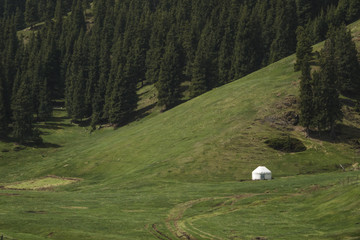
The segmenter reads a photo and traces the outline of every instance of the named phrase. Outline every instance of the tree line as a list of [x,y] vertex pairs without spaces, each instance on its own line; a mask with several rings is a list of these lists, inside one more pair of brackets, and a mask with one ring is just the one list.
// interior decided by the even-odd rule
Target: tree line
[[[100,123],[125,124],[135,118],[138,100],[137,89],[145,84],[154,84],[158,93],[158,103],[165,111],[180,103],[183,96],[181,83],[190,82],[190,96],[195,97],[216,87],[237,79],[295,52],[297,44],[296,29],[301,26],[308,31],[311,43],[324,40],[330,27],[354,21],[360,17],[360,7],[357,0],[224,0],[153,0],[149,1],[133,0],[56,0],[0,0],[0,57],[1,61],[0,88],[0,131],[2,136],[11,135],[20,141],[38,139],[38,131],[34,131],[33,125],[35,121],[48,119],[52,114],[53,100],[63,98],[69,116],[74,120],[90,119],[93,127]],[[20,34],[16,31],[28,27]]]

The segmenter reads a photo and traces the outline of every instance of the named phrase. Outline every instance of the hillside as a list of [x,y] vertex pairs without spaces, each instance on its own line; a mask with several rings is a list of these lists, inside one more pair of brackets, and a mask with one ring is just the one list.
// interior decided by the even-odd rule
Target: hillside
[[[359,239],[359,222],[359,172],[342,172],[340,164],[351,171],[359,160],[357,146],[360,135],[360,117],[354,110],[352,99],[344,99],[345,120],[338,128],[338,139],[332,142],[324,136],[305,138],[302,128],[291,124],[292,119],[287,117],[291,111],[295,111],[298,92],[298,74],[293,71],[294,56],[290,56],[237,81],[215,89],[163,113],[155,112],[138,121],[117,129],[105,128],[92,132],[89,127],[81,127],[71,123],[63,109],[57,107],[53,121],[38,124],[45,142],[43,148],[18,146],[11,143],[0,143],[0,185],[4,187],[0,192],[0,232],[8,239],[183,239],[232,239],[253,239],[257,237],[272,239]],[[266,145],[265,140],[283,135],[297,138],[303,142],[308,150],[298,153],[285,153],[274,150]],[[31,183],[22,181],[39,179],[53,174],[67,180],[76,179],[75,183],[59,187],[54,182],[44,186],[44,191],[29,190]],[[251,172],[257,165],[266,165],[273,173],[274,180],[269,182],[240,182],[250,179]],[[355,36],[360,36],[360,20],[351,26]],[[21,191],[14,188],[26,189]]]

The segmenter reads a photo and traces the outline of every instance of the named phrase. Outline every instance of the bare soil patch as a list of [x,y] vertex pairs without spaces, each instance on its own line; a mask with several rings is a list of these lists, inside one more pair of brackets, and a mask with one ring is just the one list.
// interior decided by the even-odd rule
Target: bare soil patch
[[11,190],[33,190],[44,191],[53,189],[55,187],[66,185],[81,181],[82,179],[77,178],[65,177],[60,177],[52,175],[50,175],[41,178],[23,181],[7,184],[0,186],[0,189]]

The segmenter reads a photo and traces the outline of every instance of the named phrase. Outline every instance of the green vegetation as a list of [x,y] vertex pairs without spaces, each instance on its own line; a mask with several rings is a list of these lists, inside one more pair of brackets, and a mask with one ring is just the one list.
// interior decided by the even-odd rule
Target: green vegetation
[[[359,83],[359,65],[352,37],[343,24],[360,18],[359,0],[294,0],[220,1],[56,0],[0,0],[0,235],[6,239],[36,240],[45,239],[278,239],[360,239],[359,165],[360,133],[359,102],[357,98]],[[250,181],[251,171],[260,164],[272,170],[273,181]],[[333,25],[337,31],[330,30],[330,41],[312,47],[322,54],[311,54],[311,44],[323,40]],[[350,26],[359,45],[360,20]],[[297,46],[297,59],[293,56],[281,59],[294,53]],[[321,130],[330,130],[333,138]]]
[[[155,112],[144,118],[115,130],[106,127],[92,133],[90,127],[83,127],[70,123],[63,108],[55,108],[53,118],[46,122],[41,122],[36,125],[42,132],[43,147],[17,146],[10,142],[0,142],[0,185],[7,186],[51,175],[84,179],[75,183],[54,188],[49,191],[18,191],[2,189],[0,193],[0,230],[7,239],[134,239],[178,238],[185,233],[199,239],[252,239],[258,237],[273,239],[359,239],[359,172],[353,171],[359,161],[356,151],[359,134],[358,126],[360,118],[351,105],[344,105],[344,122],[338,130],[338,137],[335,142],[325,138],[306,138],[302,129],[287,123],[283,118],[297,107],[293,96],[298,96],[299,74],[293,71],[295,56],[291,56],[239,80],[213,90],[163,113]],[[263,141],[284,132],[302,141],[308,150],[298,153],[282,153],[268,147]],[[259,165],[266,165],[273,173],[274,180],[265,182],[239,181],[250,179],[251,171]],[[151,100],[139,99],[144,105],[151,104]],[[142,97],[149,97],[148,93],[142,89]],[[359,21],[352,28],[358,30]],[[147,91],[151,93],[153,89],[147,85]],[[341,166],[348,171],[343,172]]]

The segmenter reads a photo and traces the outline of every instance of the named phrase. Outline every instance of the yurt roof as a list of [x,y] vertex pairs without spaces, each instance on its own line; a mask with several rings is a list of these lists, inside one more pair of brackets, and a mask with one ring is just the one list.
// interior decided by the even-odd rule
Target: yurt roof
[[252,172],[257,173],[271,173],[271,171],[267,168],[264,166],[260,166],[258,167]]

